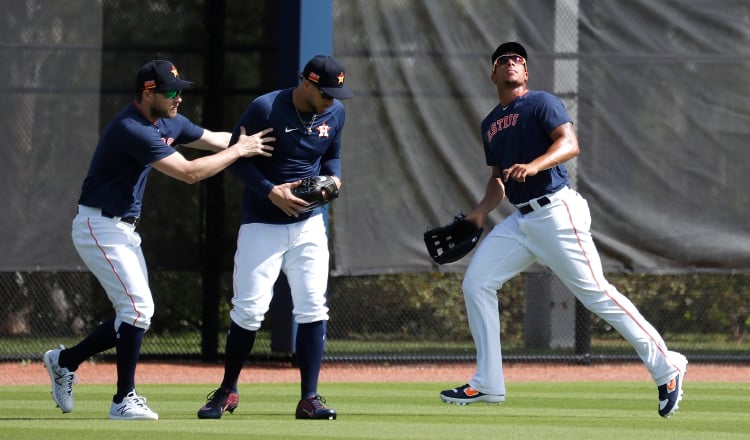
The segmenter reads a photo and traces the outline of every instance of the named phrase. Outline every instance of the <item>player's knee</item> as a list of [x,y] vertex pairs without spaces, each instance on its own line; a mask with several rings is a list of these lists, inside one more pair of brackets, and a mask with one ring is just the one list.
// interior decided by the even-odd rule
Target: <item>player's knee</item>
[[484,283],[480,282],[476,277],[471,277],[467,275],[464,279],[462,283],[462,290],[465,296],[470,296],[478,294],[482,289]]
[[235,324],[244,329],[250,331],[256,331],[260,329],[264,316],[262,315],[258,316],[247,312],[236,307],[230,311],[230,318]]
[[149,330],[151,323],[151,317],[139,316],[119,316],[119,315],[115,318],[114,325],[114,330],[118,331],[121,324],[126,323],[130,325],[144,330]]
[[502,283],[495,282],[489,283],[488,282],[485,277],[470,276],[467,274],[462,283],[462,290],[464,295],[469,297],[482,295],[483,294],[495,294],[502,287]]

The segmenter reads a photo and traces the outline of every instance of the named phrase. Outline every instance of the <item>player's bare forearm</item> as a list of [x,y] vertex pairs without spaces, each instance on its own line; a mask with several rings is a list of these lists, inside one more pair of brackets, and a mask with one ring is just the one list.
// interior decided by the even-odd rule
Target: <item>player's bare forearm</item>
[[545,170],[568,161],[579,154],[579,147],[577,137],[571,123],[566,123],[556,128],[550,135],[553,142],[548,149],[543,155],[532,161],[530,165],[532,165],[539,171]]
[[[273,149],[268,143],[275,141],[275,137],[265,136],[273,131],[271,127],[248,136],[244,127],[240,127],[240,133],[234,145],[247,150],[249,154],[242,154],[245,156],[259,155],[270,156]],[[191,148],[215,152],[220,152],[230,147],[229,143],[231,142],[232,134],[228,132],[214,132],[209,130],[205,130],[200,139],[185,145]]]
[[502,171],[503,181],[507,181],[511,179],[518,182],[525,182],[526,178],[534,176],[543,171],[568,161],[579,154],[579,150],[577,138],[571,123],[566,123],[556,128],[551,134],[552,143],[545,153],[530,162],[526,164],[515,164]]
[[228,147],[231,137],[231,133],[227,132],[216,132],[205,129],[203,135],[196,141],[184,145],[190,148],[207,151],[216,152],[222,151]]
[[480,227],[484,227],[487,215],[501,203],[505,196],[505,191],[504,186],[500,178],[500,173],[498,167],[492,167],[493,171],[487,183],[484,196],[477,206],[465,217]]
[[151,164],[155,169],[171,177],[189,184],[196,183],[212,176],[220,172],[236,160],[241,157],[239,149],[229,148],[215,154],[201,157],[191,161],[187,159],[178,152]]

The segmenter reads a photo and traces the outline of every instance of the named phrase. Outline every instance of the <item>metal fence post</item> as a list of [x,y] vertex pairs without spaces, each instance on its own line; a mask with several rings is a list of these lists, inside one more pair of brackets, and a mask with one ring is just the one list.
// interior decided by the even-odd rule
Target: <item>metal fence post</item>
[[576,300],[572,293],[565,287],[553,273],[545,271],[543,272],[529,272],[524,274],[524,343],[527,348],[573,348],[576,343]]
[[[221,286],[222,239],[224,232],[224,204],[223,173],[219,173],[203,182],[204,197],[203,204],[204,228],[202,232],[203,241],[202,252],[202,275],[203,305],[201,333],[201,356],[204,362],[216,362],[218,357],[219,306]],[[222,124],[223,110],[221,89],[224,67],[224,19],[226,11],[225,0],[217,0],[206,3],[206,16],[208,41],[206,46],[204,67],[205,87],[203,126],[213,130],[219,130]]]

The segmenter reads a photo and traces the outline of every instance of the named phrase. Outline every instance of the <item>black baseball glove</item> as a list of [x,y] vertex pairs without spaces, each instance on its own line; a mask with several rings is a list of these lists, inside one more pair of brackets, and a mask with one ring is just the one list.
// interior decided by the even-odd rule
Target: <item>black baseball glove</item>
[[452,222],[446,225],[430,229],[424,233],[424,240],[429,256],[438,264],[445,264],[454,262],[462,258],[476,246],[483,231],[483,228],[479,228],[476,224],[466,219],[464,213],[459,213]]
[[295,196],[304,200],[309,203],[309,205],[297,211],[301,213],[308,212],[316,208],[325,204],[338,197],[339,190],[334,180],[331,176],[314,176],[303,179],[301,184],[291,191]]

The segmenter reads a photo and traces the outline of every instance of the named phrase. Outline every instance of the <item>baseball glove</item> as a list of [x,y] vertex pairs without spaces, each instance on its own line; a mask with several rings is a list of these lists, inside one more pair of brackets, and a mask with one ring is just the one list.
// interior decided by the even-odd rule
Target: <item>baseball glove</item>
[[301,184],[291,191],[295,196],[304,200],[309,203],[309,205],[297,211],[301,213],[308,212],[318,207],[326,204],[339,196],[339,190],[334,180],[331,176],[314,176],[303,179]]
[[424,234],[424,240],[429,256],[438,264],[443,264],[455,262],[462,258],[476,246],[483,231],[483,228],[479,228],[476,224],[466,219],[464,213],[459,213],[452,222],[446,225],[427,230]]

